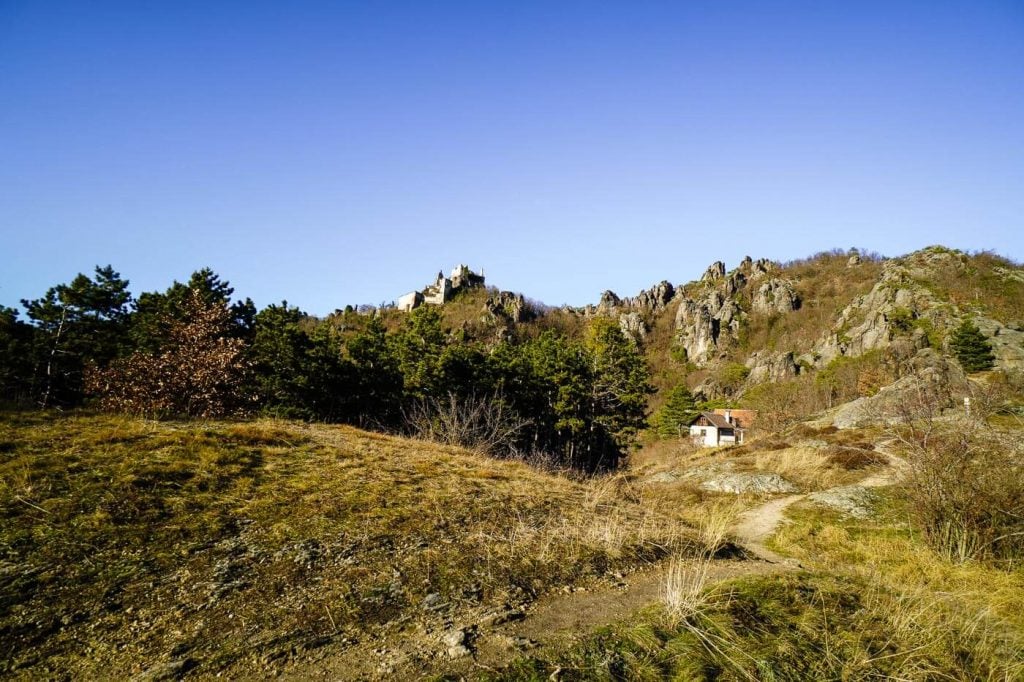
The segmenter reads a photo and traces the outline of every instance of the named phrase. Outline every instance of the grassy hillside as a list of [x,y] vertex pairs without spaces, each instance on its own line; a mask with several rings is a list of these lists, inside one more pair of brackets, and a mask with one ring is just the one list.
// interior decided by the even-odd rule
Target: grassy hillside
[[1024,570],[1018,561],[999,567],[977,561],[953,563],[936,553],[910,521],[913,516],[905,490],[898,484],[871,492],[870,513],[853,517],[804,498],[787,511],[787,522],[781,525],[769,544],[773,550],[798,563],[802,570],[770,576],[751,576],[707,586],[679,612],[657,603],[608,624],[562,652],[523,656],[485,679],[513,681],[546,679],[555,674],[559,680],[872,680],[1024,680]]
[[339,427],[273,421],[200,423],[155,422],[107,416],[7,413],[0,417],[0,672],[16,678],[125,676],[145,671],[249,671],[314,648],[342,648],[384,629],[402,629],[423,618],[442,618],[474,606],[525,602],[552,586],[580,583],[690,547],[684,526],[665,511],[640,505],[615,492],[616,479],[587,483],[539,472],[521,463],[490,460],[461,450]]

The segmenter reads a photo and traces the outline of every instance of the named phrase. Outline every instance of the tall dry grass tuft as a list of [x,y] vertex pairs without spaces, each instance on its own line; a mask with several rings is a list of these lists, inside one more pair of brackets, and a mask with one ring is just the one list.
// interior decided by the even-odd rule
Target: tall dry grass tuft
[[700,508],[696,519],[697,535],[701,548],[696,558],[673,557],[666,574],[662,599],[671,624],[689,623],[691,627],[697,627],[695,617],[701,614],[718,595],[706,589],[712,562],[727,539],[729,530],[741,510],[740,504],[736,501],[729,501]]

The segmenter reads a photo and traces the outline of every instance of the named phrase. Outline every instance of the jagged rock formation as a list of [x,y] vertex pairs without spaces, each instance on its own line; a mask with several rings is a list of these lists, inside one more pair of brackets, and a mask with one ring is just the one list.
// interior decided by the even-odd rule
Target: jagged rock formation
[[716,261],[710,265],[701,278],[700,282],[713,283],[725,276],[726,271],[724,262]]
[[779,381],[793,377],[800,373],[800,367],[795,360],[793,352],[783,352],[773,353],[769,351],[756,351],[747,359],[746,366],[751,370],[746,380],[749,385],[770,381]]
[[[764,259],[754,261],[748,256],[741,263],[739,267],[727,274],[723,263],[719,260],[710,266],[700,280],[705,290],[698,298],[681,298],[676,314],[677,344],[685,351],[687,359],[700,367],[712,361],[739,341],[740,331],[749,313],[766,314],[784,314],[800,308],[800,298],[790,280],[772,276],[775,269],[774,264]],[[741,302],[750,299],[749,310],[743,310]],[[771,278],[758,285],[766,276]]]
[[751,301],[752,312],[767,315],[775,313],[784,314],[798,309],[801,303],[800,298],[789,280],[773,278],[761,284],[753,295]]
[[687,298],[681,300],[676,315],[677,343],[685,352],[688,360],[699,366],[705,364],[715,357],[720,349],[724,350],[738,335],[741,321],[745,314],[734,300],[725,296],[718,290],[712,289],[702,298],[698,300]]
[[605,290],[602,294],[599,302],[597,306],[597,311],[608,313],[621,306],[622,302],[620,298],[612,290]]
[[837,321],[814,346],[811,359],[819,368],[840,355],[855,357],[870,351],[889,347],[897,337],[910,337],[912,345],[918,348],[926,347],[928,342],[923,323],[916,320],[927,320],[927,325],[944,329],[949,327],[956,318],[950,306],[943,306],[928,289],[915,282],[922,274],[914,263],[902,260],[892,260],[884,262],[882,276],[868,294],[858,297],[841,311]]
[[619,318],[619,322],[620,328],[623,333],[636,341],[641,341],[647,336],[647,328],[640,313],[634,311],[621,314]]
[[484,305],[484,313],[495,319],[499,319],[506,322],[516,324],[524,322],[530,317],[523,295],[507,291],[501,291],[496,294],[488,297]]
[[628,308],[650,313],[659,313],[665,309],[676,294],[676,288],[667,281],[663,280],[649,289],[641,292],[636,296],[622,299],[619,304]]

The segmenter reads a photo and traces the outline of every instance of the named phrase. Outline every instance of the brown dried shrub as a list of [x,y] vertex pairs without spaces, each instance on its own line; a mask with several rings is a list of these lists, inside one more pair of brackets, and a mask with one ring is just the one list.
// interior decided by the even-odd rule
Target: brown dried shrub
[[245,403],[242,386],[246,363],[242,356],[244,341],[227,336],[230,326],[230,313],[225,305],[206,304],[197,291],[193,291],[185,303],[184,319],[166,318],[167,338],[162,350],[155,353],[138,351],[127,357],[118,359],[105,368],[89,367],[85,379],[86,391],[97,398],[100,407],[105,410],[154,417],[178,416],[210,418],[224,416],[238,411]]
[[863,447],[833,445],[826,448],[826,454],[830,463],[849,471],[862,469],[871,466],[886,463],[886,458],[873,450],[873,445],[865,443],[860,443]]

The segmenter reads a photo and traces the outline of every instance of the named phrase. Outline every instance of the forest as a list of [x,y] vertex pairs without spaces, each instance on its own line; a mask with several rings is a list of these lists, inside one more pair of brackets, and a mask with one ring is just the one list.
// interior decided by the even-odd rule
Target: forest
[[47,409],[88,408],[154,418],[208,418],[270,416],[355,425],[376,430],[426,436],[483,449],[494,455],[521,457],[560,467],[597,471],[616,467],[644,425],[651,386],[642,351],[614,320],[599,317],[588,320],[583,330],[533,327],[498,339],[476,339],[464,329],[447,329],[440,309],[426,305],[407,314],[357,311],[351,307],[320,320],[285,302],[258,310],[250,299],[237,299],[230,284],[208,268],[195,271],[186,283],[175,281],[164,292],[131,293],[128,281],[110,266],[96,267],[95,272],[49,288],[40,298],[22,300],[26,320],[14,308],[0,307],[0,404]]

